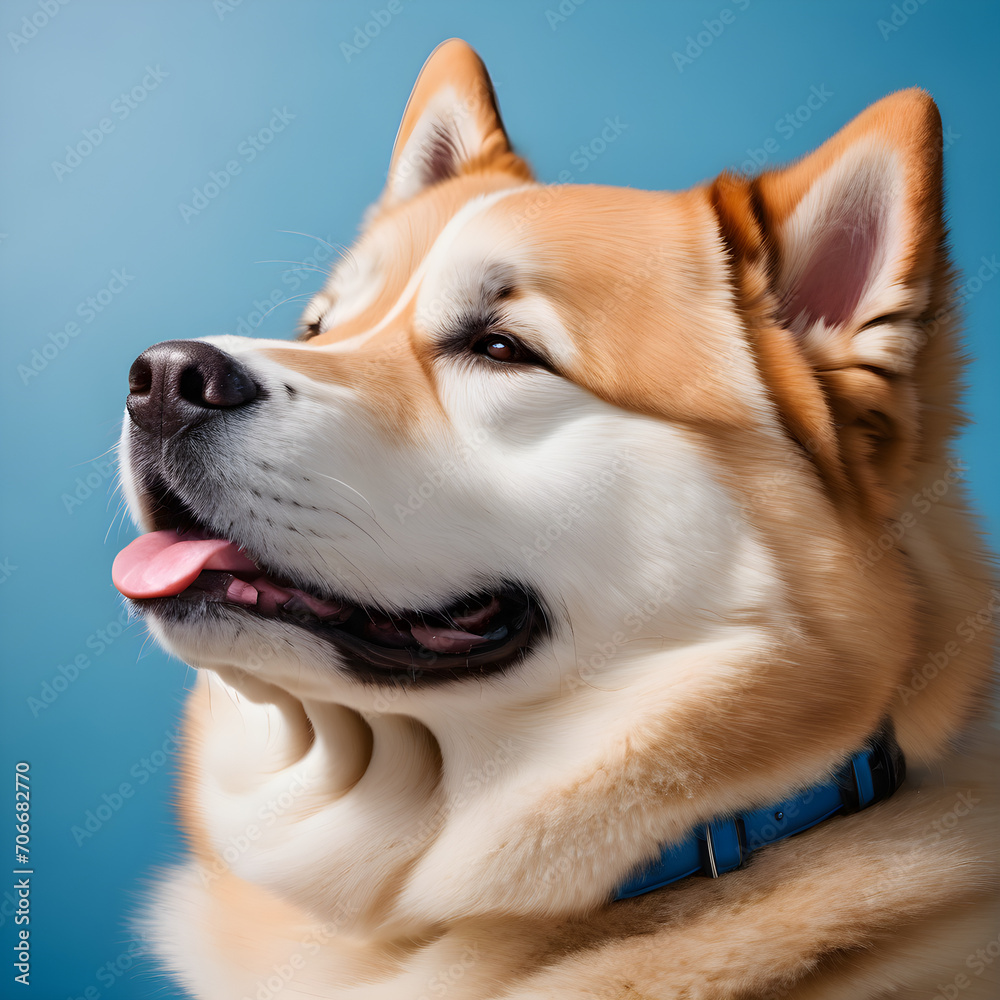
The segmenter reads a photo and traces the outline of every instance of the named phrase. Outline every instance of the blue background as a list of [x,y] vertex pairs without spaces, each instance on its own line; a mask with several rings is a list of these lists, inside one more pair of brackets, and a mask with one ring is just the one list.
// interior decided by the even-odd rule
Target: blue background
[[[128,953],[136,944],[126,923],[152,870],[180,850],[170,807],[172,756],[156,757],[174,727],[191,672],[153,647],[139,623],[119,630],[120,599],[109,581],[112,558],[133,534],[118,510],[107,453],[117,437],[131,360],[160,339],[246,331],[273,302],[317,289],[321,274],[279,260],[326,266],[329,250],[304,232],[336,244],[350,243],[364,207],[379,194],[399,117],[420,65],[438,41],[455,34],[470,40],[490,67],[511,137],[545,180],[569,170],[576,181],[680,189],[745,161],[771,138],[775,161],[790,160],[817,145],[869,103],[902,86],[921,85],[935,96],[952,139],[946,153],[949,210],[956,263],[968,278],[1000,248],[996,175],[1000,138],[996,96],[1000,9],[996,4],[899,3],[875,2],[824,4],[736,2],[645,4],[606,0],[533,2],[453,3],[407,0],[364,49],[343,50],[384,0],[361,3],[185,0],[144,4],[72,0],[45,23],[43,0],[8,2],[0,15],[2,119],[0,241],[4,327],[0,376],[4,458],[0,600],[4,631],[3,765],[30,760],[34,798],[33,986],[26,991],[11,984],[12,920],[3,916],[0,996],[139,998],[178,995]],[[987,281],[968,303],[969,408],[976,421],[961,440],[970,482],[994,538],[1000,525],[993,437],[998,425],[1000,279]],[[179,208],[234,158],[242,169],[198,214],[185,220]],[[266,337],[291,334],[302,299],[275,307],[253,332]],[[240,143],[269,124],[276,108],[295,116],[250,162]],[[133,792],[91,836],[73,833],[125,781]],[[628,126],[592,163],[573,154],[599,136],[607,116]],[[114,127],[78,162],[66,152],[108,117]],[[119,95],[141,86],[149,68],[160,80],[123,118]],[[831,96],[794,127],[778,123],[802,106],[814,88]],[[128,280],[98,313],[86,307],[118,270]],[[48,343],[53,356],[35,377],[19,374]],[[32,15],[44,25],[22,44],[11,38]],[[14,817],[1,812],[4,844]],[[731,24],[710,24],[731,9]],[[76,336],[58,336],[74,320]]]

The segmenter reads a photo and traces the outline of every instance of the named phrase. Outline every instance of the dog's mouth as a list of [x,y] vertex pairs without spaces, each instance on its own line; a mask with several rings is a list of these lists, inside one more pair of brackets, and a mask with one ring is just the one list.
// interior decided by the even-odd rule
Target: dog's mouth
[[505,670],[524,659],[545,629],[545,617],[532,592],[511,583],[458,597],[441,608],[414,610],[384,609],[358,604],[316,588],[298,586],[284,576],[272,572],[231,541],[198,524],[179,500],[171,505],[159,500],[158,515],[168,506],[185,514],[168,518],[176,524],[141,535],[117,555],[111,575],[118,590],[161,618],[188,620],[199,611],[219,618],[227,612],[294,624],[334,644],[347,668],[363,679],[376,682],[430,683]]

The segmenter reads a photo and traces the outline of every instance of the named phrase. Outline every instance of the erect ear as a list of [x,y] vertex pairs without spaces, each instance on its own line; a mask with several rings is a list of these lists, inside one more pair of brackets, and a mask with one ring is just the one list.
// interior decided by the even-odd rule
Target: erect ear
[[952,280],[946,254],[942,207],[941,127],[938,112],[929,95],[916,89],[896,93],[874,104],[813,153],[786,169],[770,171],[750,181],[727,174],[716,180],[711,194],[735,262],[743,306],[749,317],[763,369],[788,425],[835,486],[855,493],[878,516],[891,516],[921,447],[918,411],[922,405],[950,405],[950,399],[928,399],[934,390],[924,385],[928,320],[948,302]]
[[472,48],[461,39],[450,39],[437,47],[423,66],[407,104],[396,138],[386,187],[378,208],[389,208],[414,197],[432,185],[464,174],[492,171],[506,172],[519,179],[530,180],[532,176],[528,165],[513,153],[500,117],[492,84],[484,65]]

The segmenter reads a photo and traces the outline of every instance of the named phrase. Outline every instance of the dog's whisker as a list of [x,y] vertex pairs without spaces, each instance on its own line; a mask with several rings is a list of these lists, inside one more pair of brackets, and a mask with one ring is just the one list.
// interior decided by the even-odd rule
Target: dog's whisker
[[112,518],[104,539],[105,545],[119,517],[122,517],[122,528],[124,525],[124,518],[127,514],[127,498],[124,492],[124,484],[119,473],[117,473],[114,486],[106,504],[106,511],[118,494],[118,504],[114,515]]
[[373,535],[364,529],[349,517],[341,512],[337,512],[339,516],[356,528],[372,541],[372,542],[383,554],[385,550],[381,544],[377,541]]
[[343,486],[361,498],[364,503],[368,505],[369,509],[374,517],[374,508],[368,499],[359,491],[344,481],[315,470],[309,469],[310,474],[316,475],[329,480]]
[[283,271],[282,274],[294,273],[298,271],[306,271],[316,273],[325,277],[328,272],[324,269],[304,261],[298,261],[282,259],[273,259],[269,260],[254,261],[257,264],[286,263],[294,266]]
[[104,544],[107,544],[109,538],[119,517],[125,514],[127,507],[127,501],[123,496],[119,501],[116,511],[108,527],[104,540]]
[[136,658],[136,663],[142,660],[146,654],[146,647],[154,638],[151,632],[147,631],[146,637],[144,639]]
[[[91,458],[82,460],[81,462],[71,465],[70,468],[78,468],[96,461],[111,453],[116,451],[118,447],[118,442],[116,442],[107,449]],[[116,454],[115,461],[117,462],[120,460]],[[120,423],[114,425],[120,428]]]
[[276,309],[280,306],[301,299],[308,299],[309,295],[305,293],[301,293],[301,294],[289,297],[275,304],[263,314],[259,323],[255,327],[259,327],[262,322]]
[[280,232],[293,235],[299,235],[316,241],[328,247],[342,257],[352,256],[350,248],[342,244],[332,244],[320,237],[315,235],[296,231],[280,230]]
[[[359,580],[367,587],[373,598],[377,602],[385,602],[385,597],[381,590],[367,574],[363,573],[352,560],[344,556],[342,552],[337,551],[337,557],[349,566],[353,571]],[[313,544],[313,549],[317,556],[322,556]],[[369,611],[366,605],[365,610]]]

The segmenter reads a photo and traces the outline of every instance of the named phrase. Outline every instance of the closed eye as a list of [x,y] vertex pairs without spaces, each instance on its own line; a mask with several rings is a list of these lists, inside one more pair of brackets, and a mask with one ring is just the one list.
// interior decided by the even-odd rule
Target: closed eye
[[324,291],[316,295],[309,303],[299,318],[297,340],[307,341],[322,333],[325,321],[330,315],[335,303],[334,298],[330,292]]

